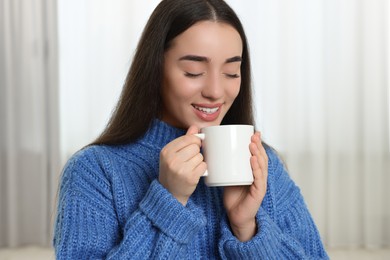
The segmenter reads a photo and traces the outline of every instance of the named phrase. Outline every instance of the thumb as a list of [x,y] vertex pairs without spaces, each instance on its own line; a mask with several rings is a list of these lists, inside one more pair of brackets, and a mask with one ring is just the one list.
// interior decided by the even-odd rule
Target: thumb
[[199,132],[199,128],[197,126],[193,125],[189,127],[187,131],[186,135],[191,135],[200,133]]

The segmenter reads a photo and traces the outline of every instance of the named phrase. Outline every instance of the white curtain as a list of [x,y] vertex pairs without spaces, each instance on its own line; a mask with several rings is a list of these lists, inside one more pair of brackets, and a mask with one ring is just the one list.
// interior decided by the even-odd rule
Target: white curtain
[[63,164],[71,154],[92,141],[100,133],[107,122],[121,91],[138,39],[149,16],[160,0],[137,1],[119,0],[112,1],[104,0],[58,0],[59,51],[60,103],[60,112],[61,136],[60,140],[61,154],[61,160]]
[[[390,33],[388,0],[226,0],[237,12],[242,20],[248,36],[251,48],[258,127],[267,141],[278,150],[285,160],[292,177],[300,187],[325,243],[330,247],[377,247],[390,246],[390,158],[389,117]],[[33,28],[56,26],[51,1],[25,1],[1,0],[2,8],[1,21],[8,22],[0,28],[2,35],[7,35],[5,43],[1,42],[1,110],[1,149],[0,202],[0,243],[27,243],[27,238],[34,234],[36,244],[45,240],[48,220],[47,213],[54,199],[53,192],[60,171],[50,172],[54,167],[51,151],[59,150],[61,167],[70,155],[94,139],[106,123],[118,97],[138,39],[146,20],[159,1],[58,0],[58,15],[59,105],[55,104],[56,96],[49,82],[55,82],[56,66],[48,66],[46,61],[38,61],[37,52],[26,51],[40,43],[29,43],[29,37],[46,37],[53,28],[32,32]],[[40,14],[41,8],[31,8],[35,2],[44,3],[45,11]],[[21,159],[30,153],[40,159]],[[33,213],[31,219],[25,214],[28,209]],[[49,53],[49,62],[55,60]],[[50,23],[41,21],[48,18]]]
[[58,136],[57,82],[56,43],[56,7],[54,1],[34,0],[29,1],[19,0],[0,0],[0,7],[0,136],[0,246],[18,246],[27,244],[48,245],[51,236],[52,214],[57,184],[57,178],[59,169]]
[[389,97],[389,2],[385,0],[301,0],[281,1],[252,1],[253,5],[244,4],[240,1],[230,1],[244,20],[251,43],[253,59],[259,125],[270,144],[275,146],[285,159],[292,176],[301,188],[326,244],[331,247],[373,247],[390,246],[390,186]]

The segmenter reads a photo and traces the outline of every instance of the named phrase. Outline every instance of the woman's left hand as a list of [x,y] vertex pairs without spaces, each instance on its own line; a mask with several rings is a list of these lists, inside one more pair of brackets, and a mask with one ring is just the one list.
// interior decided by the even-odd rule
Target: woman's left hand
[[224,188],[224,204],[229,220],[232,231],[237,238],[242,242],[250,240],[256,233],[257,229],[256,220],[255,218],[266,193],[267,186],[268,166],[268,157],[264,148],[261,142],[261,137],[259,132],[257,132],[252,136],[249,148],[252,155],[250,159],[254,180],[253,184],[250,186],[229,186]]

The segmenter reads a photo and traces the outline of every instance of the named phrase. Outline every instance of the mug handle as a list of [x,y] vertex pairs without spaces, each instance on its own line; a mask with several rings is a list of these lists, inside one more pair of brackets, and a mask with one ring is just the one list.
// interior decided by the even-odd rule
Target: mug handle
[[[204,133],[201,133],[197,134],[193,134],[196,136],[202,140],[202,141],[205,140],[205,134]],[[203,175],[204,176],[208,176],[208,173],[207,168],[205,172]]]
[[202,141],[205,140],[205,134],[203,133],[199,133],[197,134],[193,134],[196,136],[202,140]]

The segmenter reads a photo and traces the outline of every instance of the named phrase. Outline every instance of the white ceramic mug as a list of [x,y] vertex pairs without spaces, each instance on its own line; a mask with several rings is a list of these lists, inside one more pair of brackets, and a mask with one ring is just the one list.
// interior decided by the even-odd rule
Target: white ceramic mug
[[250,161],[251,154],[249,148],[251,141],[251,137],[254,133],[254,127],[251,125],[222,125],[218,126],[213,126],[202,128],[200,134],[195,135],[202,139],[202,148],[204,157],[207,164],[207,170],[205,174],[205,183],[209,186],[224,186],[251,185],[253,182],[253,176]]

